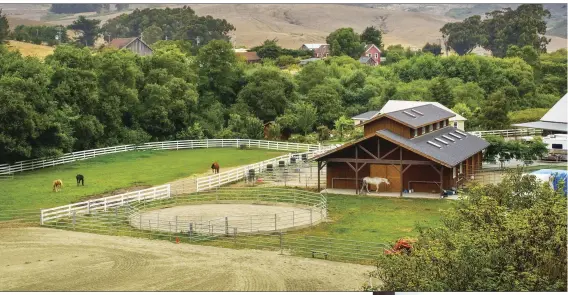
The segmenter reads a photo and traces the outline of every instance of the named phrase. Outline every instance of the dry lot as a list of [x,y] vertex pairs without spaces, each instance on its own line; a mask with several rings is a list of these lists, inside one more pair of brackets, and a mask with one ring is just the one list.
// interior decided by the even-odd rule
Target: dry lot
[[368,279],[367,273],[374,267],[279,255],[275,252],[252,250],[237,250],[122,237],[108,236],[44,228],[0,229],[0,291],[153,291],[158,290],[183,291],[290,291],[359,290]]

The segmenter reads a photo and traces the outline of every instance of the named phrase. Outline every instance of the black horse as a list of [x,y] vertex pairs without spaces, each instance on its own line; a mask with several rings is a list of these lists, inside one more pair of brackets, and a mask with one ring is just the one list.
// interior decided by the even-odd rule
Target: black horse
[[84,176],[80,174],[78,174],[77,176],[76,174],[77,186],[79,185],[80,182],[84,187]]

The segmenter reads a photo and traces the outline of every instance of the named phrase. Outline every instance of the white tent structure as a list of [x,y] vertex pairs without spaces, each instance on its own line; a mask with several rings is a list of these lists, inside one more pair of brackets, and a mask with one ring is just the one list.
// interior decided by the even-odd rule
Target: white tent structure
[[567,134],[568,118],[568,94],[565,94],[539,121],[525,123],[515,124],[512,125],[516,127],[543,129],[543,135],[552,134]]

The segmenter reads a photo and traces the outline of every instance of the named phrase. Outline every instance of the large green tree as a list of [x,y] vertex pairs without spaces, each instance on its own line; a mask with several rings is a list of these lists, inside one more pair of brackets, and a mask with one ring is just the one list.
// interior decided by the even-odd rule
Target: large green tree
[[351,28],[341,28],[329,34],[326,40],[327,44],[330,44],[331,55],[335,56],[346,55],[358,59],[364,51],[364,46],[365,44],[361,42],[360,36]]
[[482,44],[485,37],[482,25],[481,17],[478,15],[474,15],[461,22],[449,23],[445,24],[440,30],[442,33],[446,44],[446,48],[454,50],[457,54],[462,55],[469,53],[476,47]]
[[0,46],[8,36],[9,34],[9,24],[6,15],[2,13],[2,9],[0,9]]
[[264,121],[271,121],[283,114],[287,106],[295,100],[295,85],[291,77],[276,67],[262,67],[252,73],[247,80],[247,85],[238,93],[238,100],[246,104],[257,117]]
[[199,77],[198,86],[199,93],[202,98],[200,102],[206,105],[218,101],[227,106],[235,102],[238,90],[238,83],[241,75],[241,71],[237,64],[237,59],[230,43],[219,40],[214,40],[200,49],[196,57],[194,65],[195,66]]
[[93,46],[95,42],[100,35],[101,31],[99,25],[102,20],[92,19],[88,19],[84,16],[80,15],[72,24],[68,26],[69,29],[79,31],[80,35],[77,40],[78,43],[83,46]]
[[382,36],[382,32],[378,29],[373,26],[369,26],[371,27],[366,27],[360,37],[361,41],[362,42],[366,44],[373,44],[379,48],[383,48]]
[[548,183],[541,183],[533,175],[524,175],[518,170],[506,175],[500,183],[483,186],[474,186],[468,190],[467,197],[456,201],[455,208],[450,208],[443,216],[441,226],[429,228],[420,228],[418,240],[414,245],[410,255],[382,255],[377,264],[379,268],[372,274],[382,282],[377,288],[384,290],[393,290],[438,292],[477,291],[483,292],[540,291],[567,291],[567,274],[566,265],[567,255],[566,212],[567,208],[566,197],[560,193],[553,191]]
[[522,4],[515,10],[508,8],[487,13],[487,18],[483,22],[483,29],[485,30],[486,38],[483,43],[484,48],[491,51],[493,56],[502,57],[506,55],[509,46],[515,45],[521,48],[528,45],[532,47],[539,52],[546,52],[546,45],[551,41],[543,36],[546,32],[546,23],[545,18],[550,18],[550,12],[543,8],[543,4]]

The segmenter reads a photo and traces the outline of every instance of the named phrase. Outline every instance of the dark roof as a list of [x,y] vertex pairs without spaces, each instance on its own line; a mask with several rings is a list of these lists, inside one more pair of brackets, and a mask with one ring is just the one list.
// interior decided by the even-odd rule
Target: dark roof
[[566,123],[554,122],[535,121],[537,122],[531,122],[515,124],[511,125],[517,127],[530,128],[534,128],[538,129],[556,131],[560,131],[567,132],[568,126]]
[[369,61],[373,61],[375,60],[371,57],[365,56],[361,57],[360,56],[359,61],[360,63],[365,64],[369,63]]
[[379,111],[369,111],[364,113],[363,113],[352,117],[351,119],[361,120],[365,121],[370,119],[379,114]]
[[448,167],[453,167],[475,154],[488,147],[489,143],[487,141],[451,126],[450,126],[410,139],[398,135],[388,130],[381,130],[376,132],[378,136],[415,152],[429,158],[435,159],[438,162]]
[[425,105],[419,106],[401,110],[385,113],[385,115],[393,119],[413,128],[416,128],[431,124],[431,123],[444,120],[455,116],[455,114],[430,104]]
[[124,47],[130,43],[134,40],[138,38],[136,37],[132,37],[128,38],[116,38],[112,40],[109,44],[112,48],[113,47],[120,49]]
[[260,60],[260,58],[257,54],[256,52],[237,52],[236,55],[239,56],[243,56],[248,61],[256,61]]

